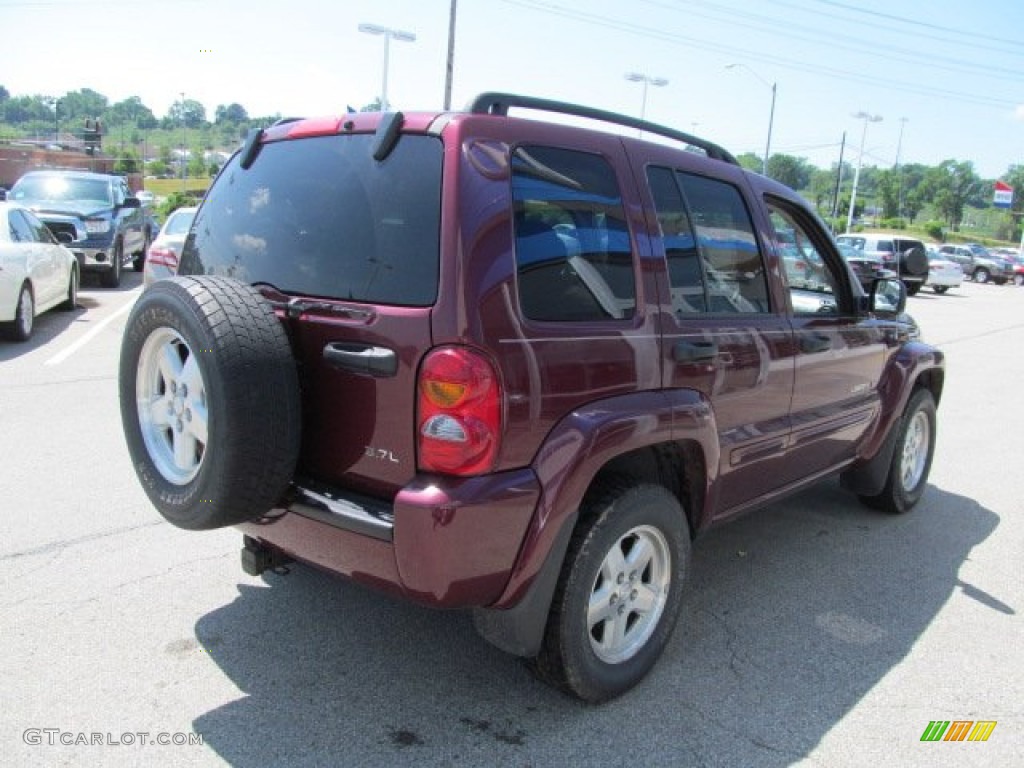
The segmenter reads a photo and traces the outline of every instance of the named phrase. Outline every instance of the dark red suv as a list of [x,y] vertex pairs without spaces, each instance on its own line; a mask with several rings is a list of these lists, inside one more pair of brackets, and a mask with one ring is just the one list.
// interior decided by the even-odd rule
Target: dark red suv
[[[251,575],[297,559],[430,606],[472,609],[482,636],[511,653],[528,657],[540,677],[589,702],[610,698],[634,686],[655,663],[677,623],[693,535],[710,525],[836,473],[869,504],[894,513],[910,509],[926,489],[944,374],[943,354],[921,341],[899,280],[878,280],[865,292],[838,254],[833,240],[798,195],[767,178],[743,170],[727,151],[708,141],[624,116],[528,97],[486,93],[460,113],[366,114],[282,123],[252,134],[220,174],[200,208],[182,255],[181,276],[156,283],[140,298],[129,320],[122,347],[120,387],[124,431],[137,474],[157,509],[175,525],[193,530],[235,525],[244,533],[243,566]],[[509,109],[566,113],[674,141],[675,147],[602,130],[508,116]],[[813,290],[787,284],[784,243],[822,266]]]

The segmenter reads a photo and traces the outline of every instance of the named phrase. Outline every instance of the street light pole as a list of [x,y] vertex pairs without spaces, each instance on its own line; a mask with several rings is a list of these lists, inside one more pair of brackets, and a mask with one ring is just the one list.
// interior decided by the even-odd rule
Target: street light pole
[[741,63],[733,63],[726,65],[726,69],[733,69],[739,67],[743,68],[771,89],[771,103],[765,154],[763,162],[763,175],[768,176],[768,163],[771,145],[777,92],[777,82],[770,83],[751,68],[745,64]]
[[867,126],[869,122],[878,122],[882,121],[883,117],[878,115],[872,115],[863,111],[851,115],[857,119],[863,119],[864,123],[857,166],[856,167],[846,228],[847,232],[851,231],[852,227],[857,192],[865,145]]
[[[642,102],[640,116],[641,121],[645,119],[647,98],[648,86],[663,87],[670,83],[667,79],[660,77],[651,77],[645,74],[636,72],[629,72],[624,75],[626,80],[632,82],[642,82]],[[637,133],[642,136],[642,130]]]
[[380,110],[385,113],[389,108],[387,92],[389,61],[389,45],[391,39],[407,42],[412,42],[416,41],[416,35],[413,33],[373,24],[363,23],[358,25],[359,31],[374,35],[380,35],[384,37],[384,49],[382,83],[380,102]]
[[902,167],[900,163],[903,134],[905,125],[909,119],[905,117],[899,118],[900,124],[900,128],[896,156],[896,164],[898,187],[898,203],[897,218],[902,219],[902,204],[903,200],[902,191]]
[[186,172],[187,166],[186,161],[187,143],[185,111],[185,92],[181,92],[181,108],[182,130],[182,146],[180,159],[181,165],[182,193],[186,194]]

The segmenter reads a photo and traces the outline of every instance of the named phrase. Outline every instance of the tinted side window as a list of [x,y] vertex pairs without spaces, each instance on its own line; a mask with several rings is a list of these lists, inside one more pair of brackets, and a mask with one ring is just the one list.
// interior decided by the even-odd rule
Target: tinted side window
[[24,217],[20,211],[14,210],[9,211],[11,241],[29,243],[37,241],[36,235],[25,216]]
[[[769,311],[768,290],[763,262],[749,214],[740,192],[732,184],[663,168],[650,168],[648,175],[667,251],[675,311],[706,311],[716,313],[761,313]],[[703,302],[699,300],[698,285],[703,287]]]
[[512,174],[519,301],[526,318],[547,321],[586,321],[630,318],[635,313],[636,299],[633,257],[620,191],[612,168],[604,158],[589,153],[538,146],[521,146],[512,153]]
[[372,158],[372,135],[339,135],[274,142],[264,145],[249,170],[241,169],[235,156],[213,186],[198,214],[184,250],[181,267],[182,274],[219,274],[250,282],[268,282],[286,293],[405,306],[429,306],[435,301],[438,283],[442,145],[437,137],[402,135],[391,154],[380,163]]
[[681,192],[673,171],[666,168],[650,167],[647,175],[665,248],[670,282],[673,313],[707,312],[707,297],[705,291],[704,273],[701,266],[697,243]]

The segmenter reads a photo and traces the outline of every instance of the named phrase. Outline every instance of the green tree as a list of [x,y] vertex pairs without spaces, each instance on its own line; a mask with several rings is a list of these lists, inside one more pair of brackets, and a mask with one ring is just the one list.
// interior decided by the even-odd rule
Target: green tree
[[104,114],[104,120],[111,125],[119,125],[128,122],[138,128],[149,130],[156,128],[160,124],[150,109],[144,104],[138,96],[133,96],[111,106]]
[[249,119],[247,112],[240,104],[234,103],[228,105],[219,105],[215,111],[215,124],[219,125],[225,123],[236,125],[240,123],[247,122]]
[[167,115],[162,122],[162,127],[169,130],[181,127],[183,119],[186,128],[193,129],[198,129],[206,124],[206,114],[204,106],[198,101],[189,99],[176,101],[168,110]]
[[828,171],[815,168],[811,168],[808,196],[818,211],[824,212],[831,216],[833,198],[835,186],[835,171]]
[[761,173],[763,169],[763,160],[753,152],[747,152],[737,156],[737,160],[744,169],[756,172]]
[[964,215],[964,208],[971,194],[977,190],[971,188],[981,184],[981,180],[974,171],[973,164],[968,161],[958,162],[949,158],[930,170],[926,177],[926,184],[931,195],[931,200],[937,213],[954,233],[959,231]]
[[120,152],[115,162],[114,169],[115,173],[139,173],[141,166],[138,155],[134,150],[125,148]]
[[61,112],[62,118],[76,121],[80,123],[87,119],[101,119],[108,109],[108,98],[87,87],[76,91],[67,93],[60,98]]
[[768,176],[795,190],[802,190],[810,184],[811,167],[805,159],[785,154],[774,154],[768,159],[767,171]]

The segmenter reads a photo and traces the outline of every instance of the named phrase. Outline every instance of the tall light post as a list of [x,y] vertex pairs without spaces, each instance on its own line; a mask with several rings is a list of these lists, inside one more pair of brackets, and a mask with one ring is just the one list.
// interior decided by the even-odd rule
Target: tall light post
[[883,120],[883,117],[878,115],[872,115],[864,111],[860,111],[851,115],[857,119],[863,119],[864,123],[857,166],[856,167],[846,228],[847,232],[851,231],[852,227],[857,192],[865,145],[867,126],[869,122],[879,122]]
[[[642,90],[642,100],[640,116],[641,121],[645,119],[648,88],[649,85],[656,87],[664,87],[670,82],[666,79],[661,77],[652,77],[642,73],[634,72],[628,72],[624,76],[627,81],[634,82],[641,82],[643,87]],[[642,130],[638,133],[642,136]]]
[[900,124],[900,128],[896,154],[896,166],[898,186],[898,203],[897,218],[902,219],[902,205],[903,201],[902,186],[902,168],[900,163],[903,134],[905,125],[909,119],[905,117],[899,118]]
[[181,165],[182,193],[185,194],[186,190],[186,170],[187,166],[186,157],[187,138],[186,133],[185,104],[185,92],[181,92],[181,108],[182,130],[182,146],[180,159]]
[[777,83],[768,81],[747,65],[742,63],[733,63],[726,65],[727,69],[743,68],[771,89],[771,99],[770,112],[765,153],[763,163],[763,175],[768,176],[768,163],[770,152],[777,92]]
[[380,35],[384,37],[384,49],[382,83],[380,106],[382,112],[388,111],[389,107],[387,92],[389,61],[389,44],[392,39],[405,42],[412,42],[416,41],[416,35],[413,33],[373,24],[363,23],[358,25],[359,31],[374,35]]

